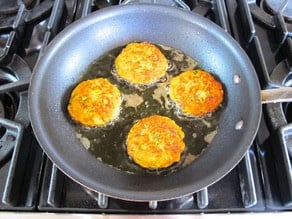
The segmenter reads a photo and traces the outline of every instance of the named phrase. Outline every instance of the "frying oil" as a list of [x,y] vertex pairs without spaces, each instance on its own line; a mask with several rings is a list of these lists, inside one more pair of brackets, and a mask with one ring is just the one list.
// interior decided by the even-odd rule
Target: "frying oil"
[[[190,164],[199,156],[212,140],[216,134],[222,107],[220,107],[214,112],[202,118],[195,118],[182,115],[177,107],[170,99],[168,93],[169,82],[175,76],[184,71],[199,68],[198,62],[179,50],[164,45],[156,44],[156,45],[166,57],[169,61],[169,67],[165,76],[158,81],[147,86],[140,86],[131,84],[120,78],[116,73],[114,65],[115,59],[124,47],[116,48],[106,53],[94,61],[83,74],[81,81],[101,77],[106,78],[118,87],[122,94],[123,102],[118,119],[109,124],[104,127],[90,128],[74,123],[76,130],[76,136],[87,149],[99,160],[117,169],[135,174],[168,174]],[[175,121],[183,130],[185,134],[184,140],[186,147],[180,161],[168,168],[156,170],[151,170],[143,168],[134,163],[127,154],[125,142],[129,131],[136,121],[155,114],[167,116]]]

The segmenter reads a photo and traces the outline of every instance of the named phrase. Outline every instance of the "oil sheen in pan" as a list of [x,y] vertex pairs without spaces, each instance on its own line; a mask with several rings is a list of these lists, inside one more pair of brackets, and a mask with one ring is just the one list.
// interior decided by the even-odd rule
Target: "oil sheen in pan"
[[[168,174],[181,168],[189,164],[199,156],[211,141],[216,134],[220,116],[224,103],[213,113],[202,118],[192,118],[179,115],[179,112],[168,96],[167,91],[170,79],[176,75],[187,70],[199,68],[199,64],[181,51],[162,45],[155,45],[159,48],[169,61],[169,68],[165,76],[159,81],[146,87],[144,86],[134,86],[119,78],[115,72],[114,65],[115,58],[121,51],[123,47],[116,48],[108,52],[93,62],[86,70],[82,76],[81,81],[98,77],[104,77],[117,86],[123,95],[123,102],[119,118],[111,124],[101,128],[89,128],[73,123],[76,128],[76,135],[87,149],[99,160],[117,169],[135,174]],[[140,167],[131,160],[127,154],[125,142],[128,133],[133,124],[140,119],[155,114],[171,117],[182,128],[185,134],[184,140],[186,145],[186,149],[182,156],[180,161],[168,168],[156,170],[151,170]]]

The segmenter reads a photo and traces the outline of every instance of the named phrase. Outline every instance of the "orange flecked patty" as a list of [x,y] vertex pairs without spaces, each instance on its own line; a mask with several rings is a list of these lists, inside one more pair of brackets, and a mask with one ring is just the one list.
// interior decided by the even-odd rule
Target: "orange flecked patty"
[[118,75],[125,80],[131,83],[141,85],[148,85],[157,81],[164,76],[168,68],[168,61],[159,49],[154,45],[147,42],[140,43],[131,43],[127,45],[117,57],[115,61],[115,67]]
[[128,154],[136,163],[145,168],[154,169],[165,168],[170,166],[174,163],[180,161],[181,155],[185,148],[184,137],[184,133],[181,128],[171,119],[167,117],[156,115],[152,115],[154,116],[147,117],[140,120],[134,124],[129,133],[126,141]]
[[75,87],[71,94],[68,106],[68,111],[71,117],[76,121],[83,125],[91,127],[100,126],[104,126],[118,117],[120,111],[121,101],[122,101],[121,94],[118,88],[112,84],[106,79],[102,78],[96,78],[98,79],[87,80],[80,83]]
[[203,116],[217,109],[223,100],[223,91],[222,84],[215,79],[211,74],[205,71],[201,70],[190,70],[184,72],[173,78],[170,82],[169,93],[170,97],[184,114],[194,116]]

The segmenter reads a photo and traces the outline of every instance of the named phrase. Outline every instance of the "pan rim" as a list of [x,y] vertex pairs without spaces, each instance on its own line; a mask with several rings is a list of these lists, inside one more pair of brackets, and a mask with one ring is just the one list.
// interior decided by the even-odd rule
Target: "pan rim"
[[[158,5],[139,4],[139,6],[135,5],[125,5],[102,9],[78,21],[71,25],[59,34],[56,37],[48,47],[42,58],[38,62],[33,72],[31,84],[29,88],[29,97],[28,101],[29,105],[29,115],[34,132],[38,141],[47,155],[56,165],[59,169],[72,179],[87,188],[91,190],[102,192],[111,197],[115,197],[120,199],[140,201],[145,201],[156,200],[154,201],[168,200],[190,194],[199,189],[212,184],[219,180],[224,176],[232,169],[236,166],[250,146],[255,137],[260,122],[261,108],[259,92],[259,84],[257,85],[258,89],[258,97],[257,97],[259,104],[255,107],[257,111],[253,114],[255,119],[253,129],[248,132],[249,137],[243,144],[247,146],[242,146],[237,152],[236,156],[229,161],[227,166],[223,166],[212,173],[208,179],[202,180],[195,188],[191,184],[185,185],[182,193],[179,188],[175,188],[164,193],[159,193],[159,191],[134,191],[128,188],[123,191],[115,188],[108,188],[107,185],[97,185],[92,179],[88,179],[83,175],[75,172],[75,170],[63,164],[62,159],[58,153],[47,146],[51,144],[44,131],[39,125],[41,118],[35,116],[39,103],[36,102],[35,96],[39,93],[38,89],[40,88],[37,82],[39,77],[38,72],[43,72],[47,55],[51,55],[58,47],[62,46],[62,42],[66,41],[69,34],[74,34],[76,30],[78,32],[82,25],[90,26],[98,16],[100,20],[105,19],[113,14],[128,10],[135,10],[144,11],[152,10],[163,11],[174,15],[171,16],[188,17],[186,19],[190,21],[196,20],[202,26],[206,24],[210,25],[220,32],[220,37],[223,37],[223,30],[216,27],[213,23],[187,11],[166,6]],[[248,60],[247,56],[243,51],[231,37],[229,37],[232,48],[241,51],[240,54],[244,56]],[[245,63],[248,67],[254,71],[253,66],[249,63]],[[185,16],[187,13],[191,17]],[[40,115],[41,113],[36,114]]]

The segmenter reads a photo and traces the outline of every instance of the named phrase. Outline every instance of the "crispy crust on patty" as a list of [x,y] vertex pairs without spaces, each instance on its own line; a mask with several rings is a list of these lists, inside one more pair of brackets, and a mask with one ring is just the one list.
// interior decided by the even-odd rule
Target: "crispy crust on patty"
[[147,117],[140,120],[134,124],[129,133],[126,141],[128,154],[136,163],[145,168],[154,169],[165,168],[170,166],[174,163],[180,161],[181,155],[185,148],[184,137],[184,133],[181,128],[174,121],[167,117],[156,115],[152,115],[154,116]]
[[170,97],[176,104],[182,112],[184,114],[192,116],[203,116],[207,114],[216,110],[223,100],[223,91],[222,84],[215,79],[211,74],[205,71],[201,70],[190,70],[186,71],[175,77],[170,81],[169,93]]
[[86,126],[93,127],[97,126],[99,127],[104,126],[118,117],[120,111],[121,101],[121,94],[117,87],[110,83],[107,79],[101,78],[96,78],[98,79],[87,80],[80,83],[75,87],[71,94],[68,106],[68,111],[71,117],[76,121]]
[[115,66],[118,76],[131,83],[141,85],[148,85],[153,83],[157,81],[164,76],[168,68],[168,61],[159,49],[154,45],[147,42],[140,43],[131,43],[127,45],[117,57],[115,61]]

